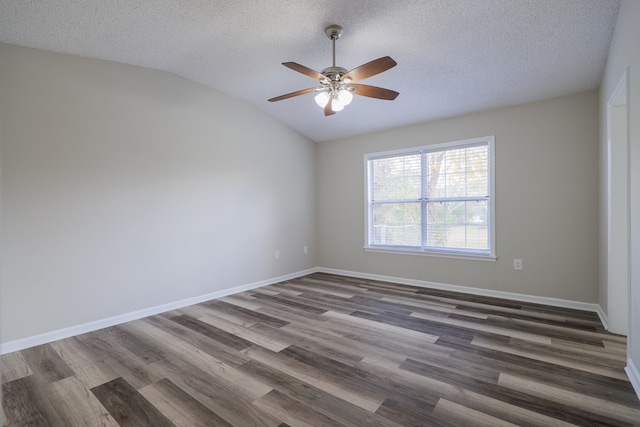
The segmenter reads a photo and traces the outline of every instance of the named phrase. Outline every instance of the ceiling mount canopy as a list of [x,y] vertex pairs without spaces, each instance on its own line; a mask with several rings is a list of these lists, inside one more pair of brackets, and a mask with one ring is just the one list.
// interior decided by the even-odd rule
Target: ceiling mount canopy
[[325,28],[325,34],[332,42],[332,66],[324,69],[320,73],[295,62],[286,62],[282,64],[293,70],[318,80],[320,86],[300,90],[269,99],[270,103],[310,93],[316,93],[315,100],[318,105],[324,109],[325,116],[330,116],[341,110],[351,102],[354,94],[384,100],[393,100],[398,96],[398,92],[380,87],[358,84],[356,82],[381,73],[393,67],[398,64],[391,57],[387,56],[376,59],[349,71],[342,67],[336,66],[336,57],[335,42],[341,37],[343,30],[340,25],[331,25]]

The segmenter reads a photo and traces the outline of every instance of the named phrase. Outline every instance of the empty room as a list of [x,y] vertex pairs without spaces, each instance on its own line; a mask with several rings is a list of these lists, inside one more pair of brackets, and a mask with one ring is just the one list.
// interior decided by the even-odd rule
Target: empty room
[[275,1],[187,0],[183,1],[1,0],[0,7],[0,359],[3,426],[640,426],[640,48],[640,0],[583,0]]

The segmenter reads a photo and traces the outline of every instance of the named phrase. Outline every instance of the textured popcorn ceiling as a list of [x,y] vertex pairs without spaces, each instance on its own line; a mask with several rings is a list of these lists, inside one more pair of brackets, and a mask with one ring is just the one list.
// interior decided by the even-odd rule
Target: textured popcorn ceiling
[[[414,123],[551,98],[598,88],[601,79],[620,1],[614,0],[198,0],[0,0],[0,42],[127,63],[171,72],[247,101],[315,141],[324,141]],[[282,61],[295,61],[318,71],[331,65],[331,43],[324,34],[325,26],[336,23],[344,27],[343,37],[337,42],[337,65],[349,69],[387,54],[396,60],[399,66],[362,82],[401,92],[394,102],[358,97],[340,113],[327,118],[314,102],[312,94],[273,103],[266,102],[268,98],[316,85],[315,80],[281,66]]]

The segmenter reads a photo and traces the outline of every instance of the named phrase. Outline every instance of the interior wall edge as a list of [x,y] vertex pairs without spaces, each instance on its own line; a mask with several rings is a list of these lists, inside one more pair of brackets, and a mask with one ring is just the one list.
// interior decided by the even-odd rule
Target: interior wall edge
[[296,278],[317,272],[318,268],[312,268],[280,276],[205,294],[198,296],[127,313],[103,319],[44,333],[7,342],[0,342],[0,354],[2,355],[82,334],[117,325],[127,322],[196,304],[211,300],[217,299],[234,294]]
[[627,362],[627,366],[625,367],[625,371],[639,399],[640,399],[640,372],[631,358],[628,358]]

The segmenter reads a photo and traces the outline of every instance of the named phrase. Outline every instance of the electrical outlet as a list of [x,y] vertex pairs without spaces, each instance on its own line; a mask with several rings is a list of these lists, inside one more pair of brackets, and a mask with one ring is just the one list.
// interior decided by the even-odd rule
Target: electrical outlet
[[308,254],[308,247],[306,246],[303,247],[303,252],[304,254]]
[[523,270],[523,263],[522,259],[514,259],[513,262],[513,269],[519,271]]
[[280,252],[279,250],[275,250],[275,258],[276,260],[280,259]]

